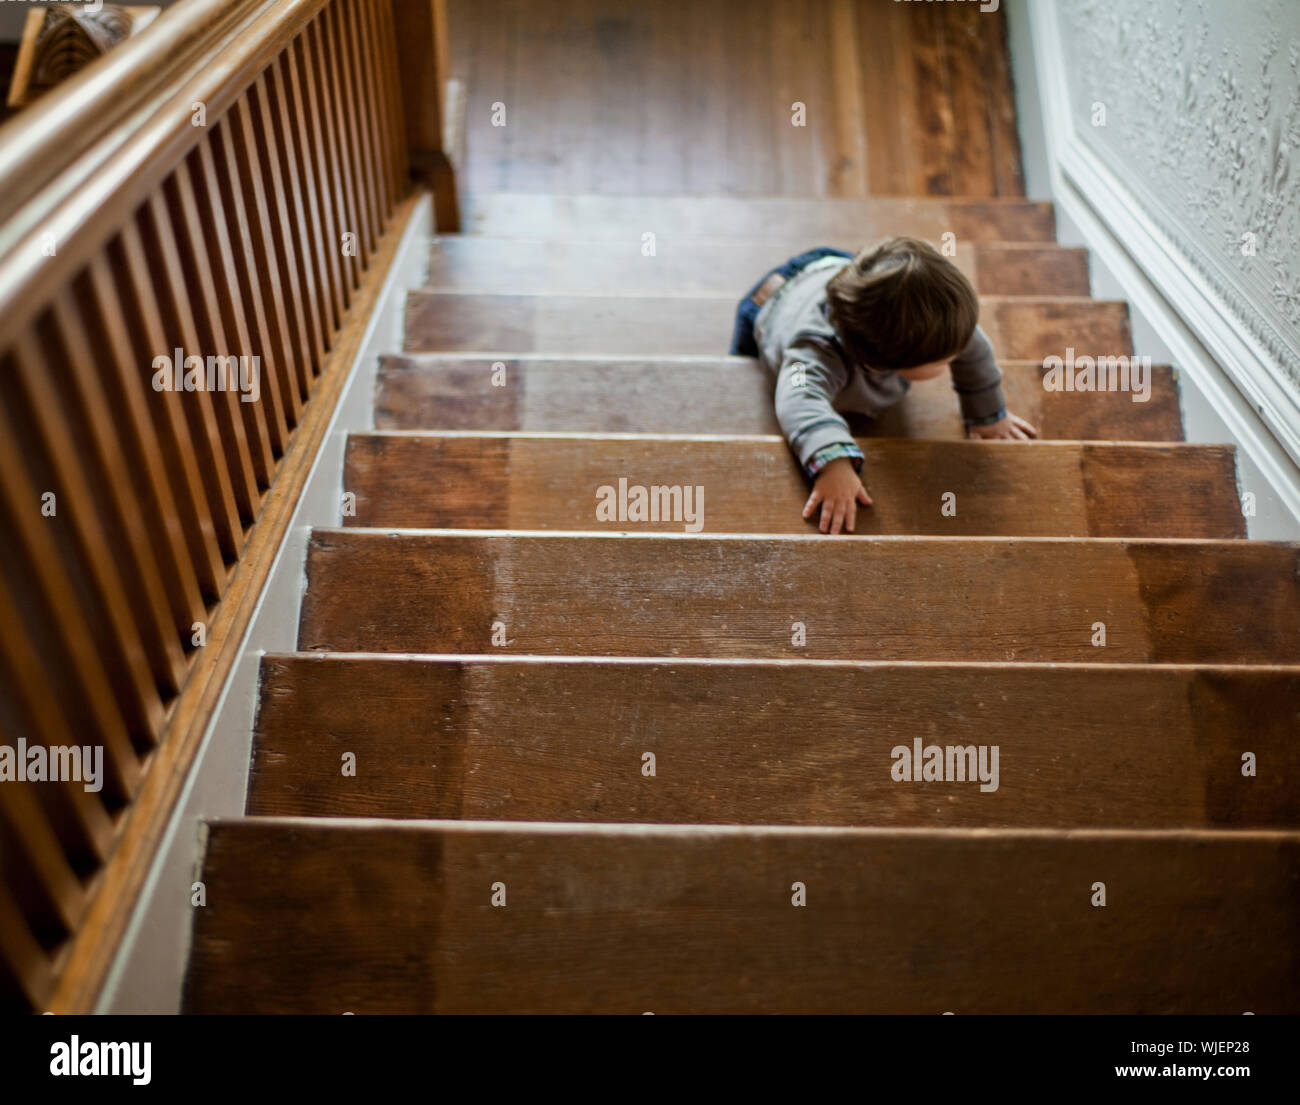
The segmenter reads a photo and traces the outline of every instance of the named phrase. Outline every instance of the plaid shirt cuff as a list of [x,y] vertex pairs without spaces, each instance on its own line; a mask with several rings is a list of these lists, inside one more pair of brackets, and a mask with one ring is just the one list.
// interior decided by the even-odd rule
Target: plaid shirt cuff
[[1003,407],[993,414],[979,419],[964,419],[966,427],[989,425],[1000,421],[1007,416],[1007,409]]
[[864,459],[863,454],[857,446],[851,443],[836,443],[825,447],[815,453],[806,466],[806,471],[809,478],[815,478],[831,461],[841,458],[850,458],[856,471],[861,472]]

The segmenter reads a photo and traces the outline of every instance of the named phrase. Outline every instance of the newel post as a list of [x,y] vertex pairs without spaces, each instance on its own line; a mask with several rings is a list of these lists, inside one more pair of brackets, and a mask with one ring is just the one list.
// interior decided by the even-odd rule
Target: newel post
[[456,169],[453,161],[455,124],[451,93],[448,30],[445,0],[391,0],[394,16],[396,43],[409,164],[412,176],[425,182],[434,194],[436,229],[446,232],[459,232],[461,219]]

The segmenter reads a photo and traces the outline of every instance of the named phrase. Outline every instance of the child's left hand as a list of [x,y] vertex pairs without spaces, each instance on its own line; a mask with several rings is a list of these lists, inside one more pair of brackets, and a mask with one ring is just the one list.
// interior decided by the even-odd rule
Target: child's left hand
[[967,437],[973,439],[1011,439],[1028,440],[1037,436],[1037,429],[1027,421],[1012,413],[1008,412],[1006,416],[997,422],[981,426],[972,426],[967,428]]

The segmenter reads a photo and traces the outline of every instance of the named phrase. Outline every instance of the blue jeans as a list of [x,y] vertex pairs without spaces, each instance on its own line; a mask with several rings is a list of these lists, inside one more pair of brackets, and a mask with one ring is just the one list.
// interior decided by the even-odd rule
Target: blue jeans
[[754,323],[762,306],[751,298],[772,274],[779,274],[788,280],[810,263],[823,257],[832,256],[851,258],[852,253],[827,247],[819,247],[796,256],[764,275],[738,304],[734,332],[730,350],[731,355],[757,357],[759,353],[754,336]]

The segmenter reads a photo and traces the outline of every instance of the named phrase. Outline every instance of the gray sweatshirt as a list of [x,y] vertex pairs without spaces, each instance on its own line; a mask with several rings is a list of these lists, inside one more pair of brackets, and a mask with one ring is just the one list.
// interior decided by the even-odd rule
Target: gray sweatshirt
[[[798,272],[765,304],[756,319],[755,336],[762,363],[776,375],[775,412],[783,433],[806,470],[812,457],[827,446],[854,442],[840,409],[874,417],[906,395],[910,383],[895,372],[866,372],[848,363],[828,317],[825,285],[848,261],[841,258],[825,258]],[[966,422],[988,422],[1005,409],[1000,373],[989,338],[978,326],[966,348],[951,362],[951,376]]]

